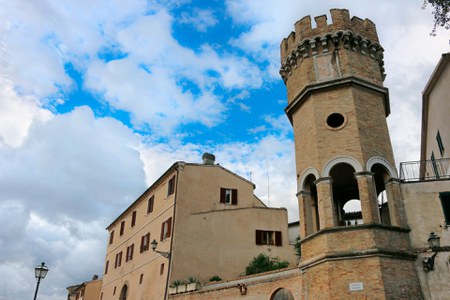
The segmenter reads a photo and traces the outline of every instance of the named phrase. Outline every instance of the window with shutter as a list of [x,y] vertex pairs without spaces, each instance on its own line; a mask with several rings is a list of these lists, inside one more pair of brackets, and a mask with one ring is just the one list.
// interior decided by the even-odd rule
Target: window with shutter
[[262,231],[260,230],[256,230],[256,244],[258,245],[262,245],[262,241],[261,236],[262,238]]
[[128,246],[127,249],[126,258],[126,262],[127,262],[133,259],[134,245],[133,243],[132,245]]
[[269,245],[282,246],[282,235],[281,231],[272,231],[260,230],[256,230],[256,244],[259,245]]
[[121,237],[124,233],[125,225],[125,221],[122,221],[120,227],[120,235]]
[[167,194],[168,196],[174,193],[175,189],[175,176],[174,176],[169,180],[168,185],[168,192]]
[[220,191],[220,203],[235,205],[237,205],[238,199],[238,193],[237,189],[223,188],[221,188]]
[[154,201],[154,195],[152,196],[148,199],[147,214],[151,213],[152,211],[153,213]]
[[237,205],[238,197],[238,193],[237,189],[232,189],[232,200],[231,204],[233,205]]
[[134,210],[132,214],[131,227],[134,227],[136,222],[136,218],[137,212],[135,211]]
[[112,244],[114,239],[114,229],[110,234],[109,244]]
[[282,235],[281,231],[275,231],[275,245],[278,246],[282,246]]
[[171,233],[171,229],[172,217],[166,220],[166,221],[162,223],[161,228],[161,232],[160,241],[161,241],[169,237],[170,237]]
[[150,233],[147,233],[147,234],[141,237],[140,253],[141,253],[148,250],[149,249],[150,239]]

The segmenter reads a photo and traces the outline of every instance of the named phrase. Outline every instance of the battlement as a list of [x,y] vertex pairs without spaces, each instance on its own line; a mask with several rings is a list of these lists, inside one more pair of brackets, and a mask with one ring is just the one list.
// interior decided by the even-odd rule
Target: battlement
[[378,38],[375,25],[371,20],[367,19],[363,20],[355,16],[351,18],[347,9],[331,9],[330,12],[332,20],[331,24],[327,24],[327,16],[325,15],[318,16],[314,18],[316,25],[315,29],[312,27],[311,16],[306,16],[295,23],[295,32],[292,32],[287,39],[282,40],[282,57],[283,55],[283,51],[292,48],[293,43],[302,41],[303,39],[312,38],[319,35],[323,35],[327,33],[333,33],[339,31],[349,30],[378,44]]
[[304,59],[318,54],[335,51],[343,48],[354,52],[356,51],[378,61],[383,73],[383,50],[379,43],[378,37],[375,24],[369,19],[362,19],[355,16],[351,18],[348,9],[330,9],[332,21],[329,25],[325,14],[314,18],[316,25],[315,29],[312,27],[311,16],[306,16],[295,23],[295,31],[291,32],[288,37],[283,39],[280,46],[282,68],[281,66],[280,73],[285,82],[292,68],[296,68],[297,64]]

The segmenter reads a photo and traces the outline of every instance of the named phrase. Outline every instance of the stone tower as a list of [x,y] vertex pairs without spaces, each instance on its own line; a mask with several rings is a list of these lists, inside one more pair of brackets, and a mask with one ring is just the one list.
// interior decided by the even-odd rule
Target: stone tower
[[[315,17],[316,28],[312,28],[310,15],[295,23],[295,31],[281,42],[281,75],[287,87],[288,105],[285,110],[294,130],[300,221],[300,235],[302,239],[302,259],[301,263],[303,291],[308,291],[309,299],[352,299],[356,297],[368,297],[360,299],[422,299],[414,263],[415,256],[411,250],[408,231],[386,119],[390,112],[388,91],[384,86],[383,49],[379,43],[375,25],[372,21],[355,17],[351,18],[347,9],[331,9],[332,24],[328,24],[326,15]],[[349,212],[345,205],[351,203],[361,211]]]

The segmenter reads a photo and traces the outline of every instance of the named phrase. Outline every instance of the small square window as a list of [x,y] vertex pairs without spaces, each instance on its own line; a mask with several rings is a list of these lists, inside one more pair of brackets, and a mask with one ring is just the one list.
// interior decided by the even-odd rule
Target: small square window
[[238,193],[237,189],[225,188],[221,188],[220,191],[220,203],[223,203],[229,205],[237,205],[238,197]]

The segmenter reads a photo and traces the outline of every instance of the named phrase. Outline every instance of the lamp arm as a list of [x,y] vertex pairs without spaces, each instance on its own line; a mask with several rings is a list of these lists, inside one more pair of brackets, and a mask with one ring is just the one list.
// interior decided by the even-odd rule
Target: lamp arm
[[168,252],[159,251],[155,249],[154,251],[157,253],[158,253],[162,256],[166,258],[170,258],[171,254],[172,253]]

